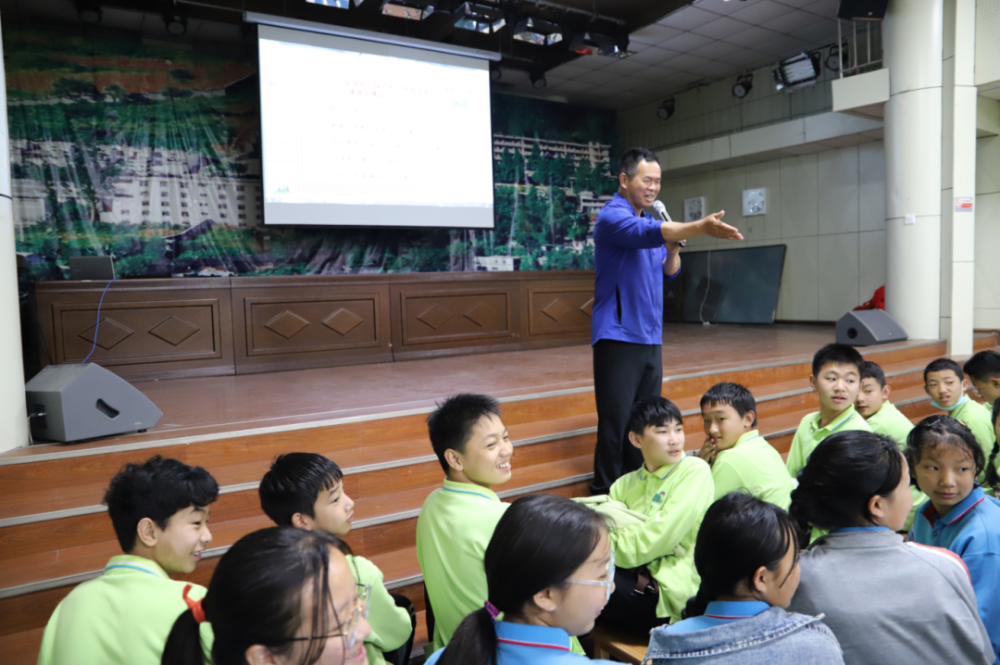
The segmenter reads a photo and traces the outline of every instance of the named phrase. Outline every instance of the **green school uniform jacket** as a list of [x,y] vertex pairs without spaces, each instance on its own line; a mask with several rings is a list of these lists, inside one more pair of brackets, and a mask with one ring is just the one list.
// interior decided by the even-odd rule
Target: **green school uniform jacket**
[[[173,581],[157,563],[144,557],[121,555],[110,558],[101,577],[80,584],[56,607],[45,629],[37,665],[159,665],[167,638],[178,616],[189,608],[182,596],[187,582]],[[211,646],[211,631],[208,623],[202,623],[202,641],[207,653]],[[193,584],[188,597],[196,601],[205,595],[206,588]]]
[[986,458],[988,460],[996,442],[995,433],[991,417],[991,412],[987,412],[981,405],[965,395],[957,406],[948,413],[951,417],[964,423],[972,431],[981,447]]
[[623,568],[633,568],[645,565],[659,585],[660,595],[657,610],[657,617],[669,617],[673,623],[678,621],[689,598],[696,595],[700,581],[693,562],[695,539],[704,515],[714,498],[714,487],[711,471],[706,462],[697,457],[685,456],[678,464],[662,466],[651,474],[643,467],[618,479],[611,487],[610,494],[612,499],[624,502],[630,509],[646,515],[648,519],[642,524],[611,531],[610,538],[617,565]]
[[816,412],[809,414],[803,418],[795,434],[787,459],[786,465],[790,476],[794,478],[805,465],[811,452],[828,436],[834,432],[856,430],[873,431],[862,416],[858,414],[852,404],[825,427],[819,428],[820,412]]
[[386,661],[382,652],[396,650],[405,643],[413,630],[409,614],[404,608],[398,607],[383,582],[383,574],[375,564],[362,557],[348,555],[347,559],[358,583],[371,586],[371,595],[368,619],[372,631],[364,643],[369,665],[384,665]]
[[426,652],[428,655],[447,645],[460,622],[470,613],[483,607],[488,595],[487,583],[483,563],[485,551],[498,521],[508,507],[493,491],[477,485],[453,482],[446,479],[443,487],[432,492],[424,502],[417,523],[417,556],[435,619],[435,629]]
[[[874,415],[867,419],[868,424],[875,433],[887,436],[893,439],[901,450],[905,450],[907,437],[915,425],[889,401],[885,401],[878,411]],[[914,484],[910,488],[913,499],[913,506],[902,530],[908,531],[912,525],[918,508],[930,499]]]
[[780,455],[756,430],[744,433],[732,448],[719,453],[712,467],[715,490],[715,501],[730,492],[745,488],[756,496],[787,510],[791,502],[790,494],[794,486],[794,482],[790,476]]

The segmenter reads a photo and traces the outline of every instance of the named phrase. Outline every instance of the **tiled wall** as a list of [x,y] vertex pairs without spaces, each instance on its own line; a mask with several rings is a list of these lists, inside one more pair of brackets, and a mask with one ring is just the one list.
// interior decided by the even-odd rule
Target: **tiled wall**
[[[688,242],[688,251],[740,246],[759,246],[783,243],[787,248],[776,319],[800,321],[834,321],[872,296],[876,288],[885,284],[886,239],[885,226],[885,159],[882,141],[665,181],[661,197],[675,219],[683,219],[683,199],[704,196],[708,211],[727,210],[725,220],[739,228],[746,240],[735,243],[700,237]],[[742,218],[743,189],[767,187],[767,215]],[[996,178],[997,207],[1000,211],[1000,167]],[[996,159],[1000,165],[1000,144]],[[1000,218],[996,230],[1000,237]]]
[[824,66],[822,78],[816,85],[800,89],[791,93],[776,91],[771,72],[773,65],[754,70],[753,88],[748,96],[740,100],[731,94],[736,78],[728,78],[675,95],[676,111],[667,121],[659,119],[656,112],[663,100],[657,100],[619,112],[619,124],[624,147],[640,146],[655,150],[681,143],[734,133],[755,127],[832,110],[831,80],[837,76]]
[[974,295],[974,328],[1000,329],[1000,272],[997,268],[997,259],[1000,248],[1000,136],[977,139],[976,178],[976,205]]

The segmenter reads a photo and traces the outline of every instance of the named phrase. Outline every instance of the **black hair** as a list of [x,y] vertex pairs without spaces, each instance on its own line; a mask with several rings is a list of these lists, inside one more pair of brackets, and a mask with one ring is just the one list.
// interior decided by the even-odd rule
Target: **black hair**
[[949,370],[954,372],[959,380],[963,380],[965,375],[961,366],[955,361],[949,358],[938,358],[928,364],[924,371],[924,380],[926,385],[928,373]]
[[[284,655],[291,651],[295,634],[303,623],[302,590],[307,585],[312,587],[311,638],[300,665],[310,665],[319,659],[327,642],[321,637],[332,632],[327,620],[327,608],[332,605],[329,575],[330,549],[348,551],[340,539],[321,532],[284,527],[271,527],[243,536],[223,555],[213,574],[202,603],[205,620],[210,623],[214,636],[211,652],[211,665],[246,665],[245,653],[252,645],[263,645],[274,653]],[[172,628],[163,651],[161,665],[205,665],[198,623],[189,609],[179,615]]]
[[639,163],[643,161],[659,164],[658,156],[653,152],[644,148],[632,148],[625,151],[619,161],[618,170],[618,174],[625,174],[628,179],[633,178],[638,171]]
[[809,525],[822,529],[830,529],[856,526],[859,518],[872,522],[868,503],[873,496],[888,496],[899,486],[903,471],[904,459],[895,441],[886,436],[867,431],[850,430],[837,432],[824,439],[812,452],[805,466],[798,474],[798,487],[791,492],[790,514],[802,525]]
[[637,400],[633,405],[629,416],[628,431],[642,435],[647,427],[660,427],[668,425],[672,422],[683,423],[682,415],[678,407],[671,401],[661,396],[653,396]]
[[915,471],[925,450],[933,450],[941,446],[951,446],[965,449],[974,462],[976,477],[985,469],[986,461],[985,454],[972,431],[962,422],[946,415],[934,415],[923,419],[911,430],[907,438],[906,455],[911,469]]
[[[1000,442],[994,443],[994,445],[985,466],[985,484],[994,489],[995,493],[1000,487],[1000,475],[996,468],[996,459],[1000,450]],[[998,417],[1000,417],[1000,398],[993,403],[992,414],[992,423],[995,431]]]
[[860,367],[860,379],[874,379],[882,389],[886,386],[886,378],[882,369],[877,363],[870,361],[863,361]]
[[728,405],[733,407],[741,418],[748,412],[753,411],[755,415],[753,425],[757,425],[755,398],[749,390],[740,384],[726,382],[713,385],[701,398],[700,407],[703,411],[705,406]]
[[965,363],[963,367],[965,373],[973,379],[979,381],[991,378],[1000,378],[1000,353],[993,350],[983,350],[970,357]]
[[684,617],[702,616],[709,603],[724,595],[730,595],[744,579],[750,582],[761,566],[775,572],[791,547],[798,561],[799,543],[797,527],[788,513],[779,507],[742,491],[734,491],[725,495],[708,508],[697,534],[694,553],[694,563],[701,580],[697,595],[689,600],[684,611]]
[[[507,616],[523,616],[525,606],[532,601],[534,594],[551,587],[561,587],[570,576],[590,558],[607,528],[604,517],[586,506],[563,497],[541,494],[522,497],[513,502],[499,521],[484,556],[489,602]],[[468,663],[497,665],[497,638],[492,618],[486,608],[480,608],[467,616],[460,624],[439,661],[440,665],[464,665]]]
[[218,485],[214,478],[203,468],[190,466],[177,460],[156,455],[142,464],[128,463],[112,479],[103,499],[106,506],[122,551],[128,554],[135,548],[138,524],[143,518],[150,518],[161,529],[167,529],[170,518],[178,512],[191,506],[202,508],[214,502],[218,496]]
[[861,365],[864,361],[860,353],[853,347],[849,345],[836,343],[824,346],[814,355],[812,363],[812,376],[818,377],[823,367],[828,364],[849,365],[853,365],[858,369],[859,375],[861,370]]
[[279,526],[291,526],[293,517],[297,512],[314,518],[314,507],[320,493],[330,490],[343,479],[343,473],[337,464],[323,455],[312,453],[293,452],[278,456],[262,479],[259,488],[259,496],[262,509],[267,516]]
[[500,417],[499,402],[488,395],[463,393],[452,396],[439,405],[427,418],[428,431],[432,446],[446,475],[450,472],[450,467],[445,457],[445,452],[450,449],[463,454],[475,425],[483,418],[492,415]]

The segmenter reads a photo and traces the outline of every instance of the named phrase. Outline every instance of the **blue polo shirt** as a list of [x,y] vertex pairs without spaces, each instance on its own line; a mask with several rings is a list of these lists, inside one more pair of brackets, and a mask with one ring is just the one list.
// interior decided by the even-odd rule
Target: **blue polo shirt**
[[959,555],[968,568],[976,598],[979,613],[988,633],[996,658],[996,662],[1000,664],[1000,501],[986,495],[981,487],[977,485],[968,497],[954,507],[943,517],[939,517],[931,502],[924,504],[918,512],[908,538],[917,543],[945,548]]
[[669,633],[684,633],[707,629],[759,615],[772,607],[768,603],[761,601],[711,601],[707,606],[705,613],[701,616],[689,618],[668,626],[659,629]]
[[[582,665],[586,663],[598,663],[606,665],[617,665],[611,661],[601,660],[591,660],[583,656],[572,652],[570,645],[570,635],[561,628],[496,621],[494,625],[498,639],[497,654],[497,665]],[[427,661],[426,665],[435,665],[447,647],[435,652]]]
[[626,199],[618,193],[604,206],[598,215],[594,228],[595,260],[595,293],[592,314],[592,345],[603,339],[653,345],[662,344],[663,298],[663,280],[676,278],[680,271],[666,278],[663,273],[663,262],[667,255],[661,230],[662,222],[646,214],[638,215]]

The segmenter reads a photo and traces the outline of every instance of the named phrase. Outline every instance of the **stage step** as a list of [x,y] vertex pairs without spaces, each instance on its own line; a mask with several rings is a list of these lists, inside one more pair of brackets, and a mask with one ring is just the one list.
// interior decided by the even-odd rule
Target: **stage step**
[[[426,411],[394,416],[205,438],[191,437],[164,442],[102,447],[45,446],[0,457],[0,483],[6,490],[0,498],[0,615],[11,618],[0,626],[0,653],[11,653],[12,662],[33,662],[41,632],[52,610],[73,585],[98,573],[119,547],[100,501],[109,479],[125,463],[160,454],[207,467],[224,488],[212,512],[213,552],[189,578],[206,585],[222,551],[243,534],[271,524],[260,512],[256,485],[274,456],[283,452],[310,451],[328,455],[345,469],[345,489],[356,501],[356,529],[346,538],[356,553],[371,558],[383,571],[387,585],[410,597],[423,611],[422,579],[415,558],[415,522],[425,496],[441,484],[441,470],[426,438]],[[501,412],[515,442],[514,476],[510,484],[497,488],[506,501],[526,493],[542,491],[569,496],[585,495],[591,476],[596,427],[592,388],[575,388],[504,399]],[[721,366],[665,379],[662,391],[683,410],[688,449],[699,449],[704,439],[699,407],[701,393],[719,381],[736,381],[748,386],[758,399],[759,428],[772,445],[785,454],[802,416],[818,408],[815,393],[809,388],[810,359],[803,357],[741,367]],[[928,342],[862,350],[866,357],[881,364],[893,389],[892,400],[914,420],[934,411],[923,391],[922,370],[928,361],[945,353],[944,342]],[[994,335],[979,335],[975,350],[997,346]]]

